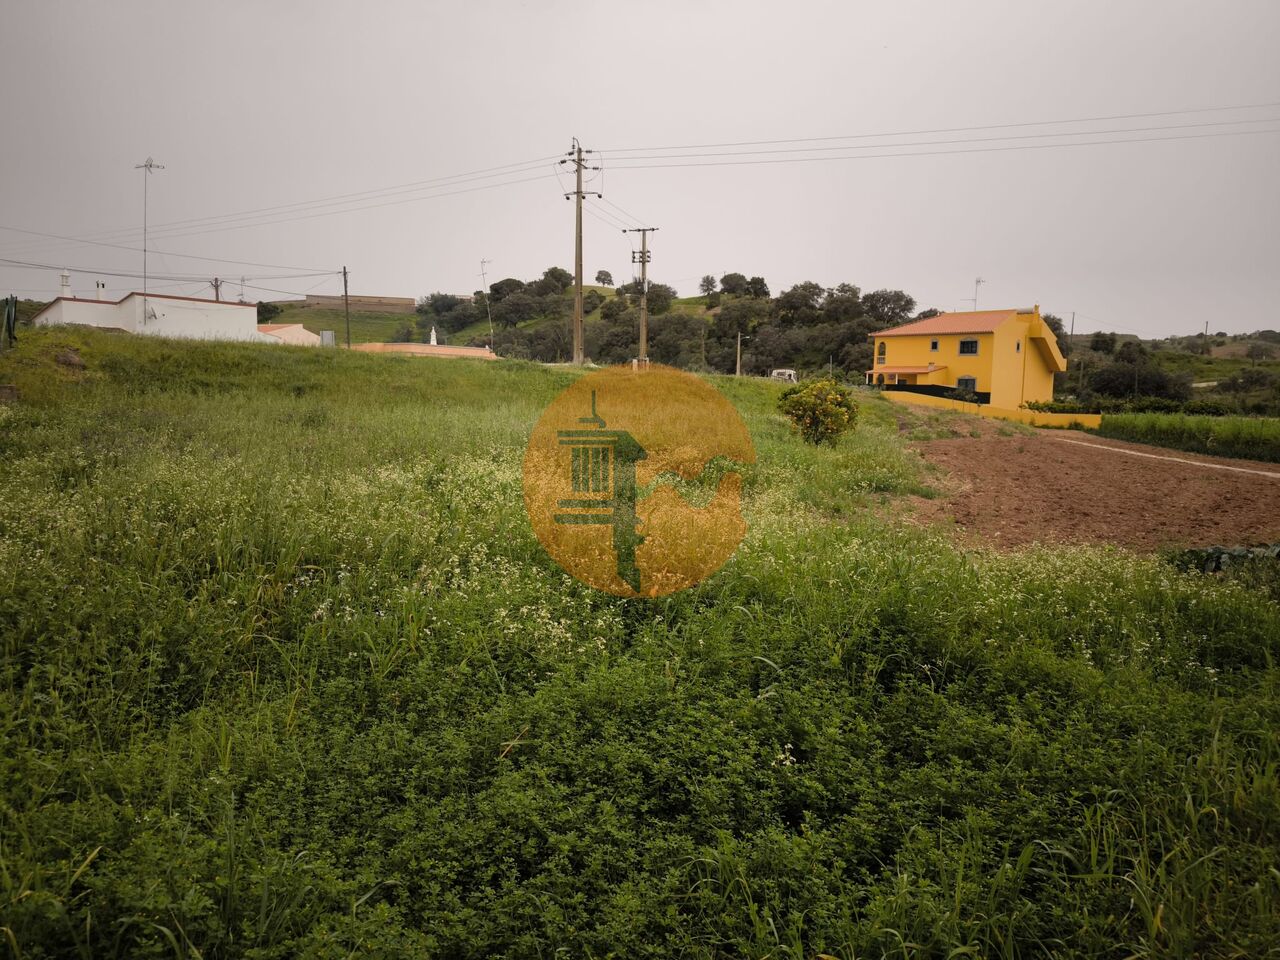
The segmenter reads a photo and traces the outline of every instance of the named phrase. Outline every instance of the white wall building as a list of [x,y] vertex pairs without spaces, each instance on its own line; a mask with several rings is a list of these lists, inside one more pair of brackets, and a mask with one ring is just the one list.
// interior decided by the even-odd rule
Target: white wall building
[[35,325],[76,324],[117,330],[125,332],[167,337],[212,340],[230,340],[281,344],[282,338],[259,332],[256,306],[180,296],[133,292],[118,301],[90,300],[59,296],[32,319]]

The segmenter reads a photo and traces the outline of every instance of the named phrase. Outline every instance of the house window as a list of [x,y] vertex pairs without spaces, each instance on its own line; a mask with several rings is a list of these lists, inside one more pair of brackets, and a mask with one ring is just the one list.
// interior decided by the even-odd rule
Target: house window
[[963,339],[959,341],[959,355],[978,355],[978,340],[974,339]]
[[976,378],[967,376],[958,378],[956,389],[964,391],[976,392],[977,388],[977,383]]
[[939,339],[932,339],[930,345],[930,350],[933,352],[939,352]]
[[887,344],[883,340],[878,344],[876,361],[879,365],[885,363],[886,359]]

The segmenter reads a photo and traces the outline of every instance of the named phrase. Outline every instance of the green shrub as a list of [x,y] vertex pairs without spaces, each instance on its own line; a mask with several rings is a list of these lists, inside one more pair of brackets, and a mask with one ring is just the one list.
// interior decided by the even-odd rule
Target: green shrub
[[784,391],[778,402],[779,409],[792,421],[794,427],[807,442],[834,446],[840,435],[854,427],[857,419],[857,406],[851,393],[832,379],[821,379],[797,385]]

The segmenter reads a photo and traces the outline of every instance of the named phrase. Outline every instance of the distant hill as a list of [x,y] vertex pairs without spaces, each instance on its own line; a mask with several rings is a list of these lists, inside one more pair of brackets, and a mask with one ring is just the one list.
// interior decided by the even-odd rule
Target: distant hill
[[[416,317],[409,315],[369,310],[358,310],[353,308],[351,312],[351,343],[392,342],[396,332],[407,322],[412,323]],[[326,330],[333,330],[338,345],[346,342],[346,323],[344,310],[298,305],[277,304],[282,308],[280,314],[272,319],[272,323],[301,323],[309,330],[316,333]]]

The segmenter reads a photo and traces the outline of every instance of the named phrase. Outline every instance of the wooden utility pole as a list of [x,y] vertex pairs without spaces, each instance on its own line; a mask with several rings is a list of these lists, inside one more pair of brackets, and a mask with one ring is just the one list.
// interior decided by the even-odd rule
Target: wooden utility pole
[[217,277],[213,277],[212,283],[215,293],[215,300],[220,302],[220,289],[222,281]]
[[[584,155],[594,151],[583,149],[575,136],[572,148],[560,163],[572,162],[575,167],[575,191],[571,194],[565,194],[566,200],[572,195],[575,199],[575,287],[573,319],[573,363],[580,366],[585,362],[583,328],[583,234],[582,221],[583,185]],[[598,192],[594,196],[602,196]]]
[[641,234],[641,249],[638,253],[633,250],[632,257],[632,263],[639,263],[641,272],[640,315],[639,350],[638,357],[642,365],[648,362],[647,349],[647,265],[651,258],[647,245],[647,234],[658,229],[653,227],[635,228],[622,232],[637,232]]
[[349,350],[351,346],[350,313],[349,306],[348,277],[348,271],[345,264],[342,269],[343,283],[343,291],[344,307],[346,326],[346,345]]

